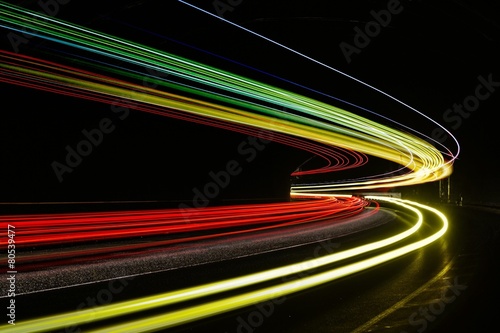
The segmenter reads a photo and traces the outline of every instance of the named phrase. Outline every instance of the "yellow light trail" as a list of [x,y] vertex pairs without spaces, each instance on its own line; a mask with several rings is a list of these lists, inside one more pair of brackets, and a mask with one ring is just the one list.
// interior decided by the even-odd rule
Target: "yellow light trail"
[[447,228],[448,222],[445,216],[433,208],[410,201],[383,197],[370,197],[368,199],[391,202],[410,212],[416,216],[416,222],[411,228],[391,237],[325,256],[260,272],[238,277],[133,300],[105,306],[25,321],[15,326],[8,325],[0,326],[1,332],[46,332],[60,328],[93,322],[183,302],[240,288],[311,270],[374,251],[402,241],[415,233],[423,224],[423,214],[418,208],[430,211],[441,220],[443,227],[436,233],[426,238],[376,256],[351,264],[343,266],[319,274],[270,287],[179,310],[163,315],[119,325],[95,332],[145,332],[178,325],[253,304],[257,302],[275,298],[322,284],[352,274],[406,254],[431,243],[443,235]]
[[[215,18],[220,20],[267,41],[299,56],[336,73],[346,77],[387,97],[411,110],[416,113],[422,116],[436,125],[449,135],[455,143],[457,147],[457,151],[455,154],[454,158],[456,158],[461,150],[458,141],[450,131],[434,120],[413,107],[391,95],[353,76],[339,70],[316,59],[278,42],[277,41],[251,30],[213,13],[188,2],[183,0],[178,0],[179,2]],[[452,157],[451,151],[443,145],[430,137],[427,138],[437,143],[446,149]]]
[[[51,86],[96,96],[113,97],[164,109],[166,114],[172,110],[211,119],[269,130],[318,142],[329,146],[349,149],[394,162],[408,169],[408,173],[389,177],[362,179],[335,184],[292,186],[292,195],[320,196],[327,192],[420,184],[445,178],[451,174],[453,158],[448,162],[434,146],[421,138],[377,123],[347,111],[283,89],[214,68],[158,50],[53,18],[42,18],[39,14],[0,2],[0,26],[17,31],[27,30],[42,38],[124,63],[162,71],[187,81],[194,85],[182,86],[158,79],[159,90],[89,72],[79,72],[39,63],[0,62],[0,68],[9,75],[28,82],[35,81]],[[446,232],[448,222],[445,216],[433,208],[410,201],[381,197],[368,197],[373,200],[386,201],[398,205],[416,215],[418,219],[413,227],[391,237],[319,258],[234,278],[110,305],[19,322],[16,326],[6,325],[0,327],[1,332],[45,332],[60,328],[88,323],[171,305],[249,286],[332,264],[396,244],[403,243],[396,249],[293,281],[281,283],[158,315],[95,330],[95,332],[141,332],[154,331],[183,324],[324,284],[397,258],[432,243]],[[432,235],[416,241],[405,243],[424,223],[420,208],[434,214],[442,223],[442,227]],[[121,77],[133,78],[132,72],[111,70]],[[184,92],[189,89],[189,96],[165,91],[161,87]],[[286,112],[280,109],[284,106],[296,112]]]
[[[241,97],[202,92],[192,86],[190,91],[215,101],[210,102],[195,98],[190,98],[156,89],[151,89],[135,84],[122,82],[118,84],[109,78],[95,77],[47,68],[42,71],[4,64],[3,68],[67,87],[142,103],[171,109],[207,118],[269,130],[315,141],[323,144],[352,150],[391,161],[409,170],[406,174],[344,182],[317,186],[302,185],[293,187],[291,192],[330,192],[334,190],[353,190],[412,185],[438,180],[449,176],[452,171],[452,160],[445,161],[441,152],[428,142],[416,136],[380,124],[337,107],[276,87],[199,63],[158,50],[53,18],[45,18],[39,14],[0,2],[0,20],[6,28],[17,30],[28,28],[40,37],[112,59],[161,71],[206,87],[224,91],[229,94],[236,94]],[[299,113],[297,114],[280,110],[284,106]],[[158,80],[160,87],[167,85],[164,81]],[[276,105],[271,107],[254,101]],[[227,103],[233,106],[223,106],[217,102]],[[174,88],[170,82],[171,89],[182,89],[178,86]],[[240,98],[248,98],[253,101],[244,101]]]

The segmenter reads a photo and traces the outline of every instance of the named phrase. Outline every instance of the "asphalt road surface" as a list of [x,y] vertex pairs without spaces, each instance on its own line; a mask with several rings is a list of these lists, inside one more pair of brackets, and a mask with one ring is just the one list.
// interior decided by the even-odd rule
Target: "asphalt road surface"
[[[443,206],[441,208],[450,219],[450,227],[445,237],[425,248],[385,264],[316,288],[174,328],[167,332],[236,332],[241,333],[264,332],[298,332],[425,332],[488,331],[496,325],[496,301],[499,295],[496,285],[498,279],[496,255],[499,251],[498,236],[499,227],[498,211],[473,207]],[[255,271],[309,258],[323,245],[322,251],[330,253],[400,228],[389,211],[377,219],[371,219],[370,231],[367,224],[358,223],[357,230],[332,229],[326,224],[316,230],[301,230],[299,240],[293,243],[291,234],[275,234],[262,243],[248,242],[238,250],[242,252],[232,260],[226,246],[220,247],[218,254],[207,248],[187,251],[181,247],[171,249],[172,266],[168,269],[157,269],[168,262],[163,251],[144,254],[125,260],[103,259],[87,262],[64,276],[67,266],[61,265],[49,274],[40,271],[32,274],[24,294],[17,296],[19,319],[77,310],[129,299]],[[197,256],[198,262],[190,263],[185,260],[189,254]],[[81,282],[65,281],[65,277],[78,277]],[[81,327],[71,327],[62,332],[76,332]],[[175,261],[183,256],[185,265],[180,265]],[[319,235],[323,235],[321,243],[312,241]],[[166,309],[158,309],[149,314],[161,314]],[[92,329],[92,324],[81,328],[83,332]],[[125,270],[124,262],[129,262]],[[101,290],[112,291],[105,294]]]

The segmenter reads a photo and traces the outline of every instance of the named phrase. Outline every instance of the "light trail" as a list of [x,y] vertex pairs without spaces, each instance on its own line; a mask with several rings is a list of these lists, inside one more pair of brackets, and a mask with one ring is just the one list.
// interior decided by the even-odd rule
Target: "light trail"
[[[442,227],[435,233],[423,239],[373,257],[307,277],[281,284],[210,302],[161,315],[153,316],[146,318],[91,331],[95,333],[120,332],[138,332],[155,331],[176,326],[219,314],[283,296],[330,282],[395,259],[430,244],[444,235],[448,227],[448,220],[443,214],[434,208],[411,201],[380,197],[370,197],[370,199],[391,202],[402,206],[408,209],[418,212],[420,222],[422,218],[420,211],[416,210],[412,205],[428,211],[436,215],[442,223]],[[302,263],[309,269],[317,267],[313,261],[317,259]],[[355,249],[353,256],[365,253],[361,250]],[[298,272],[306,271],[303,269]]]
[[[201,118],[183,113],[176,113],[172,110],[168,110],[150,105],[144,105],[136,103],[125,102],[125,106],[133,109],[193,122],[264,138],[272,138],[273,141],[307,151],[325,160],[325,166],[292,174],[292,176],[337,171],[359,167],[367,163],[368,159],[365,154],[337,147],[325,146],[312,141],[296,137],[292,137],[278,133],[274,133],[263,130],[237,124],[229,124],[212,119]],[[111,96],[92,94],[87,91],[78,91],[56,81],[40,80],[38,76],[33,75],[33,73],[40,72],[50,76],[53,71],[74,74],[78,73],[87,79],[94,76],[96,80],[103,80],[110,83],[113,79],[59,64],[22,55],[18,55],[0,50],[0,58],[6,65],[24,69],[23,73],[7,69],[0,76],[0,80],[8,83],[91,100],[107,103],[117,103]],[[181,85],[170,85],[160,81],[155,84],[169,88],[183,86],[182,92],[205,95],[205,92]],[[116,69],[113,73],[134,79],[141,79],[138,74]],[[223,100],[224,102],[228,102],[227,98]],[[109,67],[103,69],[109,71]]]
[[[394,130],[336,107],[322,103],[303,96],[178,57],[160,51],[51,18],[41,21],[38,14],[25,11],[0,3],[0,20],[6,22],[5,27],[18,31],[26,26],[39,37],[130,64],[160,71],[232,94],[239,94],[239,98],[233,98],[229,95],[211,94],[208,98],[229,103],[238,107],[228,107],[168,93],[131,84],[122,83],[118,88],[110,79],[96,78],[99,82],[87,82],[88,76],[80,74],[78,78],[68,77],[68,73],[47,73],[30,69],[21,69],[15,66],[4,64],[4,69],[14,72],[21,71],[24,75],[41,76],[44,82],[58,83],[68,87],[72,90],[82,90],[96,94],[119,97],[126,97],[132,101],[175,110],[206,118],[264,129],[374,156],[389,160],[408,169],[408,173],[378,180],[373,177],[368,181],[361,179],[357,182],[334,184],[329,187],[315,187],[314,191],[328,191],[340,188],[347,190],[409,185],[442,179],[451,173],[451,162],[445,160],[439,151],[427,142],[409,134]],[[262,103],[272,103],[280,107],[289,108],[298,114],[270,107],[263,104],[255,105],[256,100]],[[291,189],[295,192],[311,192],[308,187],[297,186]],[[242,102],[240,98],[251,98],[248,102]]]
[[145,332],[168,328],[240,308],[263,301],[283,296],[335,280],[397,258],[432,243],[444,234],[448,226],[447,218],[443,214],[431,207],[405,200],[382,197],[369,197],[373,200],[385,201],[398,205],[416,216],[415,224],[409,229],[388,238],[325,256],[269,270],[230,279],[192,287],[124,302],[36,319],[28,320],[16,326],[8,325],[0,326],[1,332],[45,332],[70,326],[86,324],[91,317],[94,322],[175,304],[241,288],[319,268],[380,249],[407,239],[421,228],[423,221],[423,215],[419,209],[427,210],[435,215],[443,225],[438,231],[429,236],[378,255],[289,282],[281,283],[272,286],[169,312],[165,314],[127,322],[107,328],[95,330],[94,332]]
[[[306,227],[306,225],[314,225],[321,221],[327,222],[330,224],[344,223],[350,217],[355,216],[361,213],[365,204],[358,205],[352,202],[352,209],[343,209],[339,212],[331,214],[326,208],[323,214],[317,213],[319,220],[285,222],[269,224],[262,226],[255,226],[242,229],[238,228],[234,230],[227,231],[217,230],[209,230],[199,235],[181,234],[176,237],[153,237],[148,242],[144,242],[144,239],[130,238],[128,242],[123,242],[124,244],[113,245],[103,244],[74,249],[69,246],[73,245],[68,243],[68,247],[57,252],[46,252],[30,251],[29,253],[19,252],[16,258],[16,264],[23,266],[23,272],[28,272],[49,266],[63,265],[76,263],[80,264],[91,261],[116,258],[128,258],[146,253],[150,253],[160,251],[164,253],[171,246],[215,239],[220,238],[233,239],[244,234],[248,234],[252,237],[251,233],[262,232],[278,234],[278,232],[287,231],[282,228],[290,228],[299,225]],[[364,212],[363,217],[367,218],[376,214],[380,210],[377,204],[367,212]]]
[[[412,185],[438,180],[449,176],[460,149],[446,161],[440,151],[422,138],[380,124],[337,107],[279,88],[133,42],[0,2],[0,26],[11,31],[23,32],[72,49],[97,59],[78,62],[84,69],[33,57],[0,52],[0,81],[21,86],[104,103],[119,101],[118,105],[142,111],[255,135],[262,131],[272,134],[272,140],[312,152],[327,161],[327,165],[314,170],[297,171],[295,175],[336,171],[365,163],[367,154],[399,164],[404,173],[390,173],[325,184],[308,184],[292,187],[291,196],[321,199],[285,204],[191,210],[189,216],[190,224],[186,224],[179,211],[155,211],[53,215],[7,216],[1,222],[22,222],[27,229],[25,234],[15,234],[20,246],[40,246],[87,241],[91,239],[114,239],[139,235],[150,236],[168,233],[215,230],[245,226],[244,231],[302,223],[359,210],[363,206],[360,199],[338,197],[328,192]],[[435,209],[413,202],[388,198],[370,197],[374,200],[390,202],[415,215],[417,219],[412,227],[396,235],[326,256],[229,279],[90,309],[22,321],[17,326],[5,325],[0,327],[3,332],[41,332],[118,317],[196,300],[200,303],[157,315],[95,330],[98,332],[145,332],[176,326],[324,284],[397,258],[432,243],[446,232],[448,222],[446,217]],[[416,233],[424,222],[421,208],[441,220],[442,226],[436,233],[415,241]],[[142,86],[136,82],[144,78],[137,72],[136,67],[152,69],[169,75],[169,79],[156,79],[159,89]],[[274,280],[310,270],[321,267],[324,271],[295,281],[278,283]],[[424,115],[391,96],[355,78],[339,72],[353,80],[377,91],[418,113]],[[229,291],[234,294],[204,303],[202,298]],[[362,259],[342,265],[343,260],[356,258],[362,254]],[[275,281],[272,286],[258,287],[258,283]]]
[[295,82],[248,65],[234,60],[194,46],[186,43],[181,42],[157,33],[120,21],[110,19],[111,22],[121,24],[132,28],[137,31],[150,34],[159,37],[164,40],[177,43],[182,45],[224,60],[225,61],[234,63],[238,65],[252,70],[293,85],[335,101],[348,105],[357,109],[371,114],[381,118],[393,124],[397,127],[404,129],[426,139],[434,142],[444,148],[443,154],[451,158],[454,156],[450,149],[445,146],[441,143],[433,139],[427,135],[411,127],[384,115],[354,103],[334,96],[302,84]]
[[455,143],[457,148],[456,153],[452,154],[451,150],[438,141],[430,137],[425,136],[428,140],[432,141],[446,149],[451,157],[450,164],[457,158],[460,152],[460,145],[457,139],[450,131],[433,119],[413,107],[391,95],[353,76],[343,72],[335,68],[296,50],[252,30],[230,21],[224,18],[183,0],[178,0],[179,2],[184,4],[206,14],[229,24],[267,41],[308,60],[348,78],[381,94],[400,104],[425,118],[446,132],[452,139]]
[[[98,101],[106,101],[106,94],[102,97],[94,92],[99,88],[105,87],[114,93],[112,96],[118,97],[123,96],[106,86],[97,85],[97,88],[89,92],[89,87],[96,85],[93,81],[118,84],[121,83],[120,89],[129,89],[134,91],[133,95],[138,95],[140,90],[145,88],[119,81],[86,72],[75,72],[75,69],[51,63],[48,66],[45,61],[41,70],[30,67],[13,65],[11,60],[4,65],[0,65],[6,68],[4,77],[0,79],[18,85],[24,85],[37,88],[77,97],[90,99]],[[316,153],[320,150],[326,151],[326,150],[305,142],[299,138],[293,137],[285,138],[279,135],[284,133],[277,133],[272,134],[273,140],[301,148]],[[137,103],[133,104],[129,102],[126,106],[143,111],[157,114],[172,116],[186,120],[186,116],[172,115],[172,113],[165,114],[165,109],[157,108],[153,105],[143,106]],[[74,75],[82,76],[87,79],[91,78],[94,80],[90,81],[70,78],[52,72],[48,72],[45,68],[53,70],[65,67],[64,74],[71,73]],[[168,96],[164,103],[175,102],[184,99],[182,96],[159,92],[164,96]],[[331,171],[340,169],[338,163],[330,167],[306,171],[310,173],[325,172],[326,170]],[[362,154],[357,153],[353,153],[359,162],[351,163],[351,166],[358,166],[366,162]],[[338,159],[338,155],[336,151],[327,152],[327,157],[331,159]],[[272,118],[267,118],[266,122],[277,124],[279,121]],[[68,86],[68,83],[78,83],[84,87],[78,87]],[[39,75],[43,77],[42,84],[36,85]],[[227,129],[242,131],[233,125]],[[193,104],[192,100],[186,100],[186,104],[190,106]],[[340,156],[346,156],[345,151],[340,150]],[[188,120],[200,122],[194,118],[187,118]],[[216,124],[215,126],[224,128],[223,124]],[[398,155],[404,153],[395,148]],[[170,107],[172,104],[163,104],[162,106]],[[205,124],[213,125],[212,123],[205,120]],[[66,84],[61,85],[60,81],[66,81]],[[121,94],[125,94],[125,90],[120,90]],[[347,157],[343,157],[343,159],[353,161]],[[79,93],[79,88],[84,93]],[[22,72],[21,76],[16,72]],[[413,159],[411,153],[409,159]],[[342,168],[348,168],[345,164]],[[53,80],[54,77],[59,80]],[[51,88],[47,87],[49,83]],[[319,153],[320,156],[325,153]],[[15,81],[12,77],[16,77]]]
[[[238,205],[204,208],[127,211],[92,213],[50,214],[0,216],[0,222],[22,226],[22,231],[16,235],[16,247],[20,249],[26,247],[37,247],[58,244],[72,244],[91,241],[120,239],[133,237],[156,236],[162,236],[166,238],[179,237],[185,234],[196,231],[217,232],[217,230],[246,227],[243,231],[234,232],[225,231],[211,237],[217,237],[246,232],[252,232],[306,223],[339,216],[345,217],[359,212],[366,206],[367,202],[355,197],[326,197],[320,200],[313,200],[271,204]],[[8,246],[7,238],[0,241],[0,246]]]

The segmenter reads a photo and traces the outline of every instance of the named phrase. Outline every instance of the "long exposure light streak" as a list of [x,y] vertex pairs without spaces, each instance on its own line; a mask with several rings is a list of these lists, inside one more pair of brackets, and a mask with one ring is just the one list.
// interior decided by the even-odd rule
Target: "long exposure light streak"
[[[20,31],[25,28],[38,37],[135,65],[162,71],[196,83],[206,85],[248,98],[292,109],[299,115],[263,105],[257,105],[253,102],[243,104],[226,94],[225,100],[240,108],[229,107],[139,86],[131,84],[112,86],[111,80],[99,78],[97,82],[90,82],[85,79],[69,77],[65,75],[23,69],[4,64],[5,69],[43,78],[42,82],[50,81],[54,84],[61,84],[69,88],[98,94],[123,98],[128,96],[131,101],[167,108],[236,124],[242,124],[319,142],[331,146],[335,146],[383,158],[404,166],[409,172],[403,175],[396,175],[379,179],[362,180],[331,185],[315,186],[314,191],[350,190],[416,184],[440,179],[449,176],[453,159],[446,161],[438,150],[425,141],[413,136],[376,123],[338,108],[274,87],[175,56],[160,51],[51,18],[46,18],[38,14],[0,3],[0,20],[5,28]],[[309,186],[297,186],[291,189],[295,192],[313,191]]]
[[[137,243],[137,238],[130,238],[124,244],[112,245],[105,243],[88,247],[73,249],[69,247],[63,251],[53,252],[40,252],[35,251],[28,253],[19,253],[16,259],[16,263],[22,266],[24,272],[32,271],[46,267],[48,263],[52,268],[56,265],[65,265],[69,263],[76,263],[80,264],[98,259],[122,258],[154,252],[163,251],[170,246],[182,244],[192,244],[195,242],[238,236],[249,234],[252,238],[252,233],[261,232],[281,232],[286,227],[290,227],[300,225],[315,224],[320,221],[324,221],[331,225],[345,223],[346,219],[360,213],[366,205],[357,199],[353,198],[354,199],[350,207],[336,208],[335,212],[330,209],[321,209],[316,214],[317,220],[312,218],[292,220],[288,222],[284,220],[293,218],[290,216],[283,216],[283,221],[259,226],[250,226],[243,229],[238,228],[227,231],[217,230],[210,229],[198,235],[182,234],[165,237],[157,236],[151,238],[148,242],[144,242],[142,237]],[[380,206],[376,206],[363,215],[365,218],[377,214]],[[357,200],[360,204],[355,204]]]
[[456,153],[452,154],[450,150],[441,143],[430,137],[426,136],[426,138],[445,148],[450,154],[451,159],[448,163],[452,163],[458,156],[460,152],[460,145],[457,139],[450,131],[430,117],[404,102],[382,90],[375,87],[353,76],[343,72],[332,66],[328,65],[294,49],[256,32],[226,19],[183,0],[177,0],[180,2],[197,10],[229,24],[267,41],[308,60],[359,83],[385,96],[402,105],[425,118],[440,128],[448,134],[456,144]]
[[[313,200],[271,204],[236,205],[198,209],[179,209],[127,211],[93,213],[49,214],[1,216],[0,221],[4,223],[22,223],[22,232],[16,236],[16,247],[40,246],[102,240],[107,240],[131,237],[152,236],[152,235],[170,237],[190,232],[206,230],[215,231],[223,229],[246,227],[245,232],[281,227],[329,218],[333,218],[338,215],[345,216],[360,211],[366,205],[366,201],[353,197],[326,197],[321,200]],[[0,246],[8,245],[7,238],[0,241]]]
[[[58,61],[39,59],[49,49],[35,50],[36,56],[20,55],[0,50],[0,82],[103,103],[114,103],[143,112],[166,116],[252,135],[264,132],[274,141],[302,149],[322,158],[327,164],[312,170],[298,170],[291,175],[299,176],[343,170],[364,165],[368,155],[384,159],[400,166],[397,171],[323,183],[307,183],[291,187],[291,197],[309,200],[277,204],[247,205],[188,210],[123,211],[118,212],[1,216],[2,223],[22,223],[24,229],[15,236],[18,248],[37,247],[151,236],[183,239],[184,235],[191,232],[203,232],[199,237],[206,238],[305,223],[353,214],[363,209],[367,201],[356,197],[332,195],[332,192],[411,185],[435,181],[449,176],[461,147],[451,133],[436,123],[456,141],[456,154],[446,147],[448,159],[423,136],[406,133],[342,109],[293,92],[216,68],[134,42],[0,2],[0,27],[44,39],[48,44],[63,47],[82,54],[76,62],[68,53],[57,53]],[[324,284],[397,258],[432,243],[446,232],[448,221],[442,213],[430,207],[413,202],[383,197],[369,197],[370,200],[385,201],[416,217],[411,227],[391,236],[325,256],[254,273],[94,308],[22,321],[17,326],[5,325],[0,327],[3,332],[44,332],[76,325],[93,323],[124,316],[120,324],[111,325],[106,322],[94,332],[137,332],[154,331],[183,324]],[[391,99],[433,122],[429,117],[377,88],[262,35],[224,19],[229,23],[344,76]],[[153,77],[155,88],[137,84],[143,77],[136,68],[145,68],[168,74],[168,78]],[[316,268],[321,268],[320,272],[288,282],[277,280]],[[425,237],[418,232],[425,223],[437,231]],[[442,223],[438,229],[432,221],[426,221],[421,209]],[[131,321],[125,317],[131,313],[146,316]],[[165,310],[165,314],[152,316],[148,310]],[[161,245],[172,244],[176,239],[161,239]],[[184,4],[204,11],[196,6],[180,0]],[[62,256],[66,258],[73,253],[69,252]],[[184,222],[188,213],[189,224]],[[198,237],[188,235],[187,240]],[[0,244],[6,246],[6,238]]]
[[381,118],[399,127],[414,133],[417,135],[434,142],[444,148],[443,154],[451,159],[455,155],[451,150],[427,135],[414,128],[397,121],[387,116],[369,109],[353,102],[345,100],[310,87],[274,74],[262,70],[234,60],[197,47],[165,36],[130,24],[126,22],[110,19],[112,22],[124,25],[132,28],[143,33],[151,34],[165,40],[177,43],[210,55],[252,70],[253,71],[261,73],[265,75],[293,85],[335,101],[348,105],[364,112],[366,112]]
[[169,312],[165,314],[132,321],[97,330],[93,332],[140,332],[153,331],[175,326],[254,304],[263,301],[296,292],[335,280],[397,258],[432,243],[444,234],[448,227],[448,220],[443,214],[431,207],[410,201],[384,197],[370,197],[371,200],[385,201],[398,205],[401,209],[409,211],[416,216],[415,224],[409,229],[390,237],[336,253],[302,262],[230,279],[142,298],[104,306],[36,319],[24,321],[22,325],[17,326],[5,325],[0,327],[5,332],[45,332],[64,327],[84,324],[88,322],[90,315],[93,322],[183,302],[240,288],[322,267],[380,249],[407,239],[421,228],[424,221],[421,209],[433,214],[442,225],[436,232],[431,235],[387,251],[356,262],[343,265],[309,276],[251,291]]
[[[1,79],[14,84],[35,87],[34,83],[28,83],[27,78],[32,76],[33,73],[39,73],[44,76],[43,85],[37,88],[52,91],[57,91],[62,94],[69,94],[73,96],[82,96],[80,97],[96,100],[102,100],[101,98],[93,96],[87,90],[86,95],[78,95],[78,92],[66,85],[61,86],[60,90],[57,90],[58,81],[53,81],[50,79],[53,75],[44,69],[43,72],[24,66],[18,69],[18,72],[22,72],[22,76],[15,71],[11,71],[12,65],[8,61],[4,66],[6,69],[5,74],[9,75]],[[357,159],[360,163],[352,163],[354,160],[347,158],[342,158],[345,160],[350,160],[351,163],[339,166],[339,163],[336,163],[332,166],[315,170],[311,170],[303,172],[304,173],[322,172],[342,169],[360,165],[367,162],[362,162],[363,156],[354,152],[351,155]],[[302,142],[299,147],[302,149],[309,150],[321,156],[326,152],[330,160],[338,160],[339,155],[335,153],[335,151],[318,148],[312,148],[308,149]],[[288,138],[286,144],[298,147],[299,138]],[[112,79],[99,76],[95,76],[95,79],[106,82],[111,82]],[[149,106],[149,109],[139,108],[136,105],[135,108],[149,112],[157,112],[152,109],[153,107]],[[279,142],[284,142],[285,140],[278,135],[272,140]],[[124,87],[140,89],[138,86],[126,85]],[[60,65],[58,67],[54,64],[50,66],[51,69],[64,67]],[[89,73],[85,72],[86,73],[81,72],[84,77],[89,78]],[[69,81],[65,75],[61,80]],[[30,82],[36,82],[36,76]],[[12,80],[12,77],[17,77],[17,80]],[[48,88],[52,81],[51,87],[50,90]],[[320,154],[319,149],[324,152]],[[86,85],[90,85],[92,83],[86,83]],[[345,156],[345,152],[340,156]],[[130,106],[134,108],[134,104]],[[230,129],[234,130],[234,126]],[[23,84],[24,80],[27,82]],[[239,131],[243,132],[241,129]]]
[[[119,104],[111,97],[97,95],[87,91],[81,91],[73,89],[67,85],[63,85],[49,79],[40,79],[36,76],[28,74],[38,70],[48,75],[53,71],[68,73],[78,73],[88,79],[95,76],[96,80],[103,80],[110,83],[113,79],[101,76],[52,62],[21,55],[14,54],[0,50],[0,58],[5,64],[5,71],[0,74],[0,80],[8,83],[91,100]],[[278,133],[264,133],[263,130],[237,124],[229,124],[212,119],[202,118],[183,113],[175,113],[172,109],[167,116],[202,124],[260,137],[272,137],[273,141],[307,151],[325,160],[325,166],[309,170],[305,170],[291,174],[294,176],[299,175],[337,171],[358,167],[367,163],[367,156],[361,153],[336,147],[326,147],[315,142],[295,137],[288,136]],[[165,110],[151,105],[144,106],[137,103],[124,102],[124,106],[146,112],[165,115]],[[139,75],[128,72],[116,70],[114,74],[139,79]],[[197,94],[201,91],[186,87],[182,92]],[[6,66],[14,66],[23,70],[23,72],[11,70]],[[154,81],[157,85],[168,86],[165,82]]]

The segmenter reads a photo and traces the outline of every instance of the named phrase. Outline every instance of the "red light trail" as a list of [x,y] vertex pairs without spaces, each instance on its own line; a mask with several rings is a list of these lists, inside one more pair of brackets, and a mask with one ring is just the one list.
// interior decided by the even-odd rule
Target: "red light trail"
[[[93,241],[102,240],[109,240],[132,237],[157,236],[161,235],[170,237],[197,231],[203,231],[245,227],[245,232],[281,227],[340,216],[344,217],[359,212],[367,205],[366,201],[356,197],[342,197],[272,204],[224,206],[220,207],[196,208],[182,210],[176,209],[142,211],[128,211],[93,213],[84,213],[4,216],[0,218],[1,223],[14,224],[20,226],[16,238],[17,248]],[[7,239],[1,239],[0,246],[7,246]],[[227,231],[219,235],[228,235]]]
[[[291,186],[291,202],[199,208],[77,213],[6,215],[0,217],[1,225],[16,225],[15,250],[35,250],[77,245],[97,245],[90,249],[73,249],[56,254],[20,254],[18,263],[25,263],[33,269],[47,261],[77,259],[94,254],[109,254],[115,250],[128,251],[164,246],[188,241],[223,237],[325,221],[336,223],[363,211],[370,203],[363,198],[331,194],[344,190],[360,190],[419,184],[445,178],[451,174],[454,157],[450,152],[448,160],[431,144],[419,136],[391,128],[337,107],[288,91],[139,44],[52,18],[40,19],[39,14],[0,2],[0,27],[15,31],[29,31],[52,45],[62,45],[89,56],[90,61],[62,57],[56,50],[53,54],[60,62],[0,50],[0,82],[86,100],[119,106],[259,137],[309,152],[323,160],[323,165],[314,169],[295,171],[292,176],[305,176],[360,167],[368,163],[368,155],[380,158],[400,166],[397,170],[343,181],[335,179],[329,183]],[[242,291],[230,296],[222,293],[290,275],[292,271],[308,271],[298,263],[181,290],[111,305],[93,311],[98,320],[149,309],[221,293],[222,298],[165,314],[121,324],[101,331],[130,331],[131,325],[139,332],[169,327],[239,308],[267,299],[274,294],[285,295],[313,287],[391,260],[429,244],[443,235],[449,225],[445,216],[433,209],[416,203],[386,199],[391,204],[397,205],[416,217],[411,228],[382,239],[308,261],[315,267],[322,267],[345,260],[358,259],[305,278],[298,284],[289,282]],[[49,330],[85,320],[79,311],[25,322],[29,329]],[[438,232],[415,241],[412,237],[424,222],[420,208],[435,215],[442,225]],[[136,71],[137,67],[161,71],[169,78],[153,78],[158,87],[154,89],[137,84],[145,78]],[[25,330],[24,325],[9,327],[10,331]],[[6,237],[0,240],[1,247],[11,245]],[[368,86],[389,98],[400,101],[374,87]],[[66,65],[67,60],[76,62],[81,68]],[[395,245],[385,252],[378,250]],[[143,239],[143,244],[133,243]],[[112,245],[116,242],[131,243]],[[364,83],[349,76],[354,81]]]

